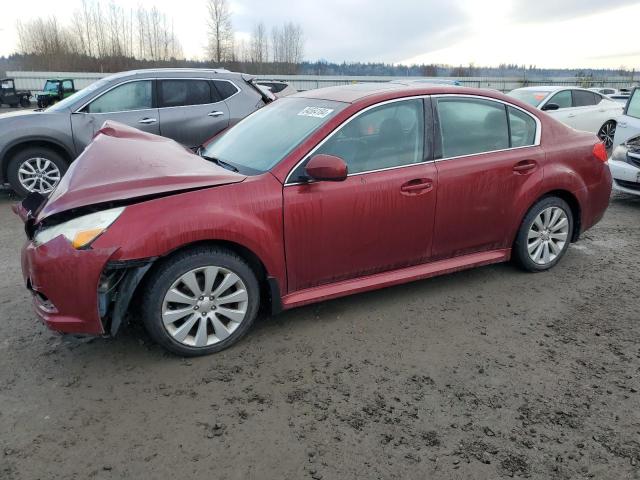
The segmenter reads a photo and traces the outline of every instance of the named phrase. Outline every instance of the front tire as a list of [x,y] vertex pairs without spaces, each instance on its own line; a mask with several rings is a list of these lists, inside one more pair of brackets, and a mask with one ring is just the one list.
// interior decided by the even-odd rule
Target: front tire
[[23,108],[28,108],[31,106],[31,102],[28,98],[24,97],[23,96],[20,100],[20,106]]
[[30,147],[22,150],[15,154],[8,165],[7,176],[9,183],[14,190],[20,197],[24,197],[33,192],[37,192],[46,196],[50,194],[57,185],[69,166],[63,157],[56,152],[46,147]]
[[142,320],[149,334],[162,347],[176,354],[189,357],[211,354],[227,348],[237,342],[248,330],[256,318],[260,302],[260,290],[256,275],[245,260],[232,251],[217,247],[203,247],[182,252],[163,261],[143,288]]
[[523,268],[528,271],[535,272],[545,271],[555,266],[566,252],[572,237],[574,221],[572,211],[568,204],[559,197],[546,197],[537,202],[529,211],[525,217],[519,229],[513,249],[514,260]]

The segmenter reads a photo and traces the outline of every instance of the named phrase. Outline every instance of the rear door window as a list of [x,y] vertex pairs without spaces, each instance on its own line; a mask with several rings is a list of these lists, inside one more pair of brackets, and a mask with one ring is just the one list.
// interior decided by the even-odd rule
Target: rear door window
[[565,90],[554,94],[546,104],[557,104],[560,109],[565,108],[569,108],[573,106],[572,99],[571,90]]
[[212,103],[212,95],[210,82],[206,80],[183,79],[158,80],[158,93],[159,107],[171,107],[195,105],[199,105]]
[[627,107],[626,115],[636,118],[640,119],[640,89],[636,89],[631,97],[628,102]]
[[587,91],[579,90],[573,90],[573,105],[576,107],[592,106],[597,105],[600,101],[602,97],[595,93]]
[[437,98],[437,108],[441,137],[442,157],[447,158],[506,149],[509,148],[509,130],[505,105],[494,101],[466,98],[445,98]]

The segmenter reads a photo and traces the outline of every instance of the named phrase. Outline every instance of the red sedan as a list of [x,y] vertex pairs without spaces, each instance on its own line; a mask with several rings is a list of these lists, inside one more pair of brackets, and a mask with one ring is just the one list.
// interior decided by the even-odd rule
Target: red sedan
[[237,341],[251,326],[261,306],[271,312],[469,268],[513,259],[523,268],[536,273],[555,266],[579,235],[600,220],[608,204],[611,186],[606,151],[595,135],[572,130],[532,107],[496,92],[443,86],[361,85],[307,91],[281,99],[249,116],[193,154],[172,141],[108,122],[69,170],[48,201],[34,193],[14,209],[25,219],[28,240],[21,254],[25,285],[33,294],[36,313],[55,331],[86,334],[116,334],[127,313],[134,309],[155,341],[180,355],[200,355],[222,350]]

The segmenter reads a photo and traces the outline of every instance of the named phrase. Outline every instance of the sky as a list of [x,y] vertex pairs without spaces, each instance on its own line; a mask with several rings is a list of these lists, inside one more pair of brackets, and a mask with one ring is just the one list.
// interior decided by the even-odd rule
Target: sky
[[[640,28],[640,1],[615,0],[297,0],[229,0],[237,39],[248,39],[255,24],[261,21],[269,28],[289,20],[301,24],[305,38],[305,59],[335,61],[379,61],[396,64],[435,63],[458,65],[496,66],[501,63],[527,64],[545,68],[640,68],[640,43],[637,39]],[[174,29],[188,58],[203,59],[205,55],[206,35],[206,0],[155,0],[154,4],[174,21]],[[56,14],[61,23],[67,23],[74,9],[79,7],[80,0],[53,2],[49,0],[4,1],[0,23],[0,55],[10,54],[17,49],[16,20],[28,20],[35,14],[45,16]],[[136,8],[141,0],[112,0],[126,8]]]

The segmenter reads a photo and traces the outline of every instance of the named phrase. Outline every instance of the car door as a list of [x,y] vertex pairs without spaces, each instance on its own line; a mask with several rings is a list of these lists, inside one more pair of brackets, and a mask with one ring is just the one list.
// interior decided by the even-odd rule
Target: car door
[[624,108],[624,115],[619,117],[613,145],[614,148],[632,138],[640,135],[640,88],[635,88],[632,93]]
[[473,97],[447,95],[434,98],[436,126],[436,161],[438,180],[437,203],[432,254],[433,261],[478,252],[511,248],[513,227],[520,221],[523,213],[539,195],[543,173],[544,152],[539,145],[540,125],[536,118],[524,110],[498,101]]
[[171,138],[188,147],[194,147],[198,146],[227,127],[229,123],[229,110],[210,80],[206,79],[178,79],[157,79],[158,103],[161,135]]
[[[573,102],[571,90],[567,89],[568,90],[561,90],[553,95],[542,105],[542,109],[549,115],[562,122],[572,127],[575,125],[575,110],[573,106]],[[544,106],[551,104],[559,105],[557,110],[545,110]]]
[[[430,256],[437,185],[436,170],[431,158],[430,136],[425,140],[425,111],[422,98],[390,102],[364,110],[336,130],[292,171],[284,185],[284,210],[285,238],[289,292],[426,262]],[[347,163],[349,174],[346,180],[338,182],[319,181],[303,182],[305,163],[315,154],[339,155]]]
[[153,94],[153,80],[145,79],[124,82],[98,95],[87,104],[71,115],[71,120],[74,143],[77,152],[81,152],[91,141],[96,133],[102,126],[106,120],[113,120],[153,134],[159,134],[158,110],[154,107]]
[[603,97],[596,93],[584,90],[572,90],[573,102],[574,107],[573,112],[574,116],[572,120],[572,125],[574,129],[596,133],[605,122],[611,118],[609,111],[605,108],[606,104],[602,106],[597,105],[603,100]]

